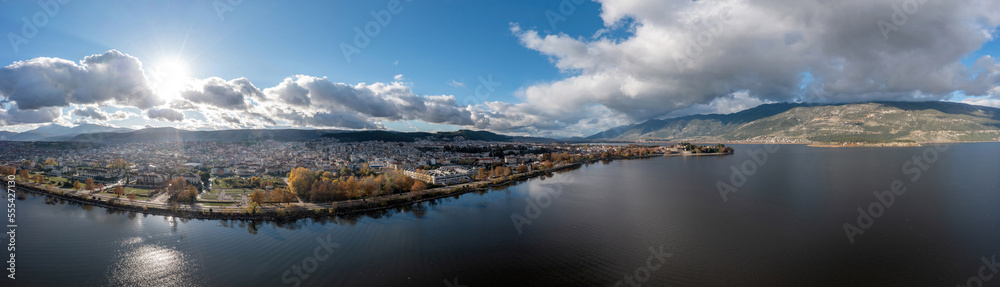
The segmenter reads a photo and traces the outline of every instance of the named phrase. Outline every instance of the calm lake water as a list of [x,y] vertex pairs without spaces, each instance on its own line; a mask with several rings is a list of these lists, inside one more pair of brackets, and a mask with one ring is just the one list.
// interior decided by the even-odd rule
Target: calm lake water
[[[306,286],[612,286],[627,276],[644,286],[719,286],[742,285],[797,286],[952,286],[963,284],[983,266],[981,259],[1000,254],[1000,144],[952,144],[943,152],[931,147],[837,149],[784,145],[758,165],[746,151],[766,152],[763,145],[736,145],[737,154],[723,157],[673,157],[598,163],[481,194],[472,193],[385,213],[326,221],[303,220],[284,224],[180,219],[119,213],[72,204],[46,204],[42,195],[19,201],[17,285],[34,286],[121,285],[232,286],[292,286],[293,276]],[[908,189],[887,207],[851,243],[843,224],[858,226],[859,206],[867,209],[879,200],[872,192],[889,190],[896,179]],[[754,173],[724,201],[716,185],[720,182],[731,184],[732,168],[743,166]],[[1000,274],[984,285],[1000,285]],[[914,167],[922,174],[913,181]]]

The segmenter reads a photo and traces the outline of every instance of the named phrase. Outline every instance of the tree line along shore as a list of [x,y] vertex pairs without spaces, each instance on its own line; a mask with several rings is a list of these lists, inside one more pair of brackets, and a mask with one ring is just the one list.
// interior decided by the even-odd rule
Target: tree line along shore
[[[361,173],[340,179],[327,171],[315,171],[305,168],[296,168],[289,173],[283,184],[257,178],[247,179],[253,184],[282,186],[268,189],[256,189],[247,196],[247,205],[237,207],[213,205],[216,201],[198,199],[198,190],[180,178],[173,179],[164,188],[145,200],[138,200],[120,184],[110,187],[101,186],[91,180],[72,183],[73,189],[60,188],[40,174],[31,174],[24,170],[16,170],[11,167],[0,167],[0,174],[15,174],[18,190],[51,196],[49,200],[63,200],[117,210],[147,214],[205,219],[266,220],[286,220],[302,218],[346,215],[394,208],[419,202],[463,194],[507,185],[600,161],[645,158],[673,155],[670,148],[630,145],[615,152],[583,155],[555,153],[545,156],[545,160],[534,165],[513,167],[499,166],[479,168],[468,182],[445,186],[430,184],[411,178],[399,172],[371,173]],[[720,146],[704,146],[688,145],[682,146],[706,154],[731,152],[731,148]],[[162,201],[152,200],[158,196]]]

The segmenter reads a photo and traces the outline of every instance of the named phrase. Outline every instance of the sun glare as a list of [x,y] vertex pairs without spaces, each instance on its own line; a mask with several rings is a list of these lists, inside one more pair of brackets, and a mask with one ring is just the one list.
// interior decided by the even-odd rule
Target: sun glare
[[186,66],[183,62],[177,61],[162,61],[153,67],[154,92],[160,97],[165,100],[169,100],[178,98],[183,90],[188,87],[191,80]]

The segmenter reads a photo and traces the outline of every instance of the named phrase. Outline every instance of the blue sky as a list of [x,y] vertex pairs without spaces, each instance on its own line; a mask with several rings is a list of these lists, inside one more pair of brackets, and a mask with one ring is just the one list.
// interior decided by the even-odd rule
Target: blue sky
[[[557,79],[561,73],[542,54],[522,47],[510,30],[511,22],[548,29],[546,10],[558,11],[558,2],[530,1],[401,1],[402,12],[392,17],[388,25],[348,63],[339,47],[340,42],[352,44],[356,35],[354,29],[374,20],[369,11],[386,9],[386,1],[316,1],[307,4],[284,1],[260,1],[244,0],[230,10],[223,9],[222,19],[211,1],[150,1],[128,2],[117,1],[71,2],[64,5],[45,27],[16,53],[7,44],[1,60],[6,63],[40,57],[55,57],[72,60],[114,49],[139,58],[146,65],[156,65],[160,59],[176,58],[186,62],[192,77],[202,78],[215,76],[227,79],[246,77],[259,87],[271,87],[290,75],[303,74],[328,77],[336,81],[348,83],[390,81],[399,73],[412,82],[417,93],[471,95],[479,77],[492,75],[501,84],[493,95],[497,100],[514,101],[513,92],[522,86],[536,82]],[[598,3],[585,2],[565,21],[557,21],[558,32],[588,36],[601,27]],[[21,18],[42,10],[34,1],[11,1],[3,4],[2,26],[16,32],[21,25]],[[466,83],[466,89],[449,86],[452,80]]]
[[[82,118],[73,111],[89,105],[107,114],[123,111],[132,114],[99,123],[121,126],[166,125],[205,129],[213,127],[212,119],[267,114],[276,121],[266,127],[370,127],[409,130],[476,128],[516,134],[579,135],[656,117],[704,112],[729,112],[766,102],[819,99],[803,98],[803,75],[820,75],[804,84],[822,86],[824,100],[847,101],[909,99],[914,92],[961,101],[951,95],[974,91],[972,97],[993,105],[994,79],[948,86],[927,84],[930,74],[961,73],[970,79],[996,63],[985,60],[983,68],[975,65],[981,58],[999,54],[1000,46],[991,37],[975,35],[995,33],[994,11],[981,16],[965,10],[957,15],[920,12],[890,37],[853,44],[867,50],[842,52],[828,45],[838,37],[823,27],[786,28],[769,36],[760,16],[738,14],[756,9],[777,15],[812,14],[809,10],[755,6],[739,0],[709,2],[675,1],[399,1],[400,13],[381,13],[392,17],[367,44],[347,60],[340,46],[354,43],[359,30],[378,20],[371,12],[378,13],[395,1],[71,1],[57,6],[53,2],[4,1],[0,16],[7,42],[1,47],[0,60],[5,65],[47,56],[79,63],[86,57],[116,50],[141,62],[147,77],[163,67],[180,66],[185,79],[200,80],[215,77],[228,81],[244,77],[271,100],[288,95],[265,89],[277,87],[289,79],[303,86],[322,80],[349,85],[399,82],[407,97],[455,96],[448,112],[472,119],[442,120],[429,112],[397,116],[342,107],[338,97],[328,105],[303,106],[296,116],[273,117],[278,111],[261,111],[269,102],[246,95],[245,100],[252,109],[237,110],[215,105],[212,112],[204,112],[197,100],[165,97],[157,107],[123,104],[124,100],[76,101],[61,107],[58,124],[80,122]],[[861,70],[872,58],[850,58],[879,48],[892,53],[902,48],[930,64],[958,63],[964,67],[913,76],[895,68],[916,58],[888,55],[874,61],[885,69],[847,75],[853,64]],[[965,31],[952,54],[944,55],[935,43],[915,44],[902,40],[945,38],[927,31],[925,25],[953,21],[958,17],[986,18]],[[788,57],[775,63],[772,54],[803,50],[787,40],[797,37],[814,43],[822,57]],[[867,90],[848,89],[835,82],[834,77],[890,82]],[[24,19],[39,21],[38,14],[49,21],[15,45],[10,35],[23,35]],[[875,1],[874,13],[858,22],[876,22],[891,15],[890,1]],[[7,119],[0,129],[23,131],[48,122]],[[738,24],[720,25],[719,35],[712,28],[721,10],[735,11]],[[690,47],[709,31],[713,41],[696,57],[690,57]],[[683,57],[686,50],[689,58],[680,71],[665,71],[680,62],[660,56]],[[772,35],[787,42],[779,49],[761,48]],[[222,128],[240,128],[260,119],[249,116]],[[184,119],[157,117],[165,108],[179,111]],[[13,96],[6,96],[7,117],[15,115]],[[878,35],[877,26],[848,32]],[[360,87],[361,94],[380,95],[379,88]],[[309,88],[314,104],[327,94]],[[747,37],[754,37],[758,50],[747,52]],[[848,21],[825,23],[846,30]],[[478,89],[485,79],[492,79],[491,89]],[[751,75],[762,83],[751,82],[738,74]],[[794,19],[775,26],[794,26]],[[770,63],[788,67],[771,70]],[[401,101],[395,95],[385,101]]]

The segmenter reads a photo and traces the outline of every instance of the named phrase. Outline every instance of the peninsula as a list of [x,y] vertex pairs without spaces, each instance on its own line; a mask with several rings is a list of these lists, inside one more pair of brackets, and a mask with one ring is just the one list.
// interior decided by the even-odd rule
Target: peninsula
[[32,159],[5,160],[0,167],[0,174],[13,175],[19,189],[51,196],[49,200],[66,200],[121,210],[186,217],[230,219],[285,219],[335,215],[383,209],[500,186],[599,161],[678,155],[730,155],[734,150],[721,144],[704,146],[685,143],[674,145],[561,144],[487,141],[458,139],[441,140],[431,137],[409,142],[391,142],[377,141],[345,142],[330,138],[308,141],[278,142],[274,141],[229,143],[209,142],[104,144],[99,147],[66,143],[24,142],[0,142],[0,146],[14,158],[28,156]]

